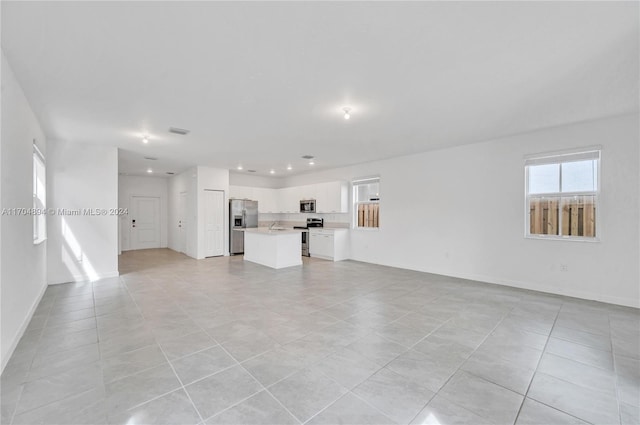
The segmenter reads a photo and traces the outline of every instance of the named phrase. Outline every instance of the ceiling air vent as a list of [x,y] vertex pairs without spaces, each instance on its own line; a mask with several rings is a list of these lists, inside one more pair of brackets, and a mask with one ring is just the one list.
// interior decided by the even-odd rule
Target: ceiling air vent
[[189,130],[173,127],[170,127],[169,130],[170,133],[172,133],[180,135],[186,135],[191,131]]
[[149,160],[151,160],[154,161],[159,159],[155,157],[149,157],[145,156],[144,159]]
[[247,170],[247,172],[254,173],[257,171],[255,170],[249,169],[251,170]]
[[173,175],[176,173],[172,172],[166,172],[167,175]]
[[309,159],[313,159],[315,157],[311,155],[305,155],[301,157],[301,158],[309,160]]

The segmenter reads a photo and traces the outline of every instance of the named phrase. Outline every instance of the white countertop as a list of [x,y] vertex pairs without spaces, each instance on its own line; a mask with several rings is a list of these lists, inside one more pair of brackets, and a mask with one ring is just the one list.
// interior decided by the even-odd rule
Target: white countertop
[[236,229],[238,230],[242,230],[248,233],[271,235],[277,236],[278,235],[285,235],[299,233],[307,230],[305,229],[298,229],[288,228],[280,230],[271,230],[267,227],[258,227],[259,228]]
[[347,231],[350,229],[346,228],[336,228],[322,227],[318,227],[316,228],[309,228],[308,230],[311,232],[320,232],[318,233],[327,232],[343,231]]

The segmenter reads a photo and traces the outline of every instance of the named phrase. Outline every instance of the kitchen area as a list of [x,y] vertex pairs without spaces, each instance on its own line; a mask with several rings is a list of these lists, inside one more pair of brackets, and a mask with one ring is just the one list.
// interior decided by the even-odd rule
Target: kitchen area
[[311,257],[331,261],[340,261],[348,258],[348,238],[350,218],[348,211],[348,184],[344,182],[331,182],[319,184],[278,189],[237,186],[230,186],[229,213],[229,255],[244,255],[244,260],[253,262],[277,269],[301,265],[303,257]]

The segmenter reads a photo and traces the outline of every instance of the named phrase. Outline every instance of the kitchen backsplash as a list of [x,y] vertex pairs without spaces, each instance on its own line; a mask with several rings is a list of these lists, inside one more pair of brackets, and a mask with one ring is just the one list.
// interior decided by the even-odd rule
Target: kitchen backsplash
[[342,228],[346,228],[350,227],[351,214],[347,213],[310,214],[302,213],[260,213],[258,217],[259,225],[260,227],[267,226],[274,222],[278,222],[278,224],[285,227],[302,226],[306,225],[307,218],[320,218],[324,219],[324,227]]

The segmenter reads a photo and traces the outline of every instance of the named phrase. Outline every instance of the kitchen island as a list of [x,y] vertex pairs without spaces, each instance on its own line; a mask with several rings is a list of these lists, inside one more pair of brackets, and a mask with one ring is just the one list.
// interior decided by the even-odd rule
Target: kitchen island
[[302,265],[301,248],[301,230],[297,229],[273,229],[258,227],[260,228],[249,228],[244,230],[245,235],[244,240],[244,260],[249,261],[276,269],[295,266]]

